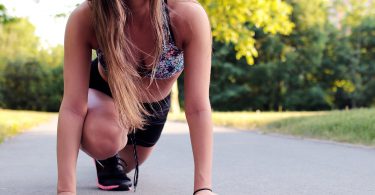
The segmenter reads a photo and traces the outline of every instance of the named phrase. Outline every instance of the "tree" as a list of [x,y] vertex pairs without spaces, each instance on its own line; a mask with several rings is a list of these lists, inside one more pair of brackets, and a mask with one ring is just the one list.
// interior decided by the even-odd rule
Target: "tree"
[[258,57],[258,53],[255,47],[256,42],[254,28],[261,28],[264,32],[274,34],[280,33],[286,35],[292,32],[294,25],[289,18],[292,11],[292,7],[283,1],[279,0],[199,0],[208,13],[212,28],[212,33],[215,40],[233,44],[235,48],[237,60],[244,56],[249,64],[254,64],[254,57]]
[[24,109],[50,111],[58,111],[59,106],[62,98],[63,90],[63,83],[62,66],[58,66],[53,68],[42,65],[37,59],[21,59],[8,63],[5,70],[1,73],[3,79],[0,83],[2,87],[0,90],[0,94],[3,94],[3,98],[2,103],[5,108],[16,109]]
[[[344,30],[342,25],[337,25],[333,17],[337,13],[328,0],[288,0],[287,3],[293,7],[292,18],[295,27],[290,35],[274,34],[266,33],[260,28],[253,27],[251,30],[255,32],[254,37],[256,41],[255,47],[259,55],[255,60],[255,66],[242,66],[247,63],[242,59],[237,60],[232,57],[235,53],[233,44],[226,45],[215,42],[216,51],[213,60],[211,90],[211,99],[214,110],[321,110],[342,108],[353,106],[354,99],[357,106],[366,106],[375,105],[374,52],[374,18],[369,11],[365,18],[359,18],[356,24],[350,27],[350,31]],[[344,13],[342,20],[346,17],[353,17],[357,14]],[[363,8],[363,4],[355,7]]]
[[62,76],[63,50],[62,46],[46,49],[40,49],[39,38],[34,34],[35,28],[26,18],[18,18],[7,15],[5,6],[0,4],[0,94],[0,107],[19,109],[32,109],[53,111],[57,111],[61,100],[63,87]]
[[332,3],[332,7],[334,11],[335,14],[338,15],[337,22],[340,24],[339,27],[343,28],[344,31],[349,32],[352,28],[357,26],[361,24],[362,19],[363,19],[370,15],[374,15],[375,13],[375,3],[371,0],[345,0],[347,1],[339,0],[333,0]]
[[2,25],[0,29],[0,70],[8,62],[14,60],[18,58],[17,56],[22,56],[22,58],[31,58],[38,54],[39,38],[34,34],[35,28],[27,19],[21,18],[13,18],[12,20]]
[[353,107],[362,106],[370,106],[371,103],[374,103],[374,99],[375,91],[373,87],[375,85],[375,81],[374,77],[375,73],[375,39],[373,35],[375,34],[375,16],[369,16],[361,20],[360,24],[352,29],[352,32],[350,36],[350,40],[354,51],[354,58],[352,58],[351,75],[354,84],[355,90],[352,96]]
[[0,28],[1,26],[1,25],[7,22],[11,19],[6,12],[6,7],[2,4],[0,4]]
[[39,51],[36,57],[40,61],[42,65],[47,66],[51,68],[55,68],[61,66],[63,66],[64,51],[64,47],[62,45],[58,45],[56,46],[40,50]]
[[[226,46],[218,43],[221,47],[233,47],[236,52],[230,54],[236,56],[237,60],[241,59],[243,56],[246,60],[247,64],[254,64],[254,58],[259,56],[256,48],[255,29],[263,29],[264,32],[272,34],[276,34],[278,33],[288,35],[292,30],[294,25],[289,18],[293,8],[286,3],[279,0],[200,0],[201,5],[204,7],[208,14],[212,29],[212,34],[215,42],[222,42],[226,44]],[[213,105],[219,109],[223,105],[219,99],[224,99],[230,101],[237,99],[238,101],[239,94],[245,94],[248,92],[248,88],[245,84],[240,87],[231,88],[229,84],[227,90],[232,91],[219,96],[213,96]],[[228,76],[234,79],[244,80],[240,78],[246,75],[239,76],[237,71],[232,71],[232,75],[229,70],[238,70],[245,67],[238,68],[227,62]],[[223,61],[217,60],[219,57],[213,60],[213,73],[216,72],[216,63],[222,63]],[[172,97],[176,96],[177,92],[184,93],[176,87],[172,92]],[[241,109],[238,105],[233,105],[231,109]],[[215,87],[211,92],[217,94]],[[222,84],[226,81],[217,81]],[[227,52],[225,48],[221,52]],[[179,104],[173,103],[174,107]],[[214,74],[212,79],[216,79]],[[180,78],[178,82],[182,82]],[[179,110],[178,108],[171,110]],[[233,84],[235,82],[229,82]],[[179,84],[178,86],[183,86]]]
[[255,60],[256,65],[249,70],[252,79],[249,80],[251,92],[251,101],[255,105],[255,109],[270,110],[287,110],[328,109],[331,105],[324,85],[323,87],[318,79],[321,73],[324,51],[328,38],[325,28],[328,20],[328,6],[325,0],[317,0],[313,1],[307,0],[288,0],[287,3],[293,7],[291,19],[295,26],[292,33],[288,36],[280,34],[273,35],[265,33],[259,28],[256,32],[257,47],[259,52],[259,57]]
[[[367,43],[365,39],[372,39],[373,35],[371,34],[371,18],[375,18],[375,5],[372,1],[366,0],[351,0],[345,1],[339,0],[335,0],[333,5],[333,9],[342,17],[337,21],[341,24],[339,25],[342,35],[346,37],[350,42],[352,53],[351,60],[348,66],[348,73],[349,77],[348,80],[354,88],[349,95],[350,97],[350,106],[355,107],[363,105],[363,94],[365,89],[364,87],[366,79],[363,78],[365,72],[364,71],[365,67],[368,66],[368,62],[364,63],[362,58],[366,56],[362,55],[364,51],[370,51],[365,48],[369,45],[362,45]],[[370,30],[369,32],[361,33],[361,31],[367,31]],[[362,36],[365,35],[366,37]]]

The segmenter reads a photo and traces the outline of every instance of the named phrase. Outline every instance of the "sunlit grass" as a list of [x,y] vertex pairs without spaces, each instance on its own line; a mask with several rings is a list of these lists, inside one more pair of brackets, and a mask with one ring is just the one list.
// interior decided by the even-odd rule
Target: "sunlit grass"
[[[224,126],[228,126],[246,130],[259,129],[264,132],[273,132],[305,137],[332,140],[342,142],[369,145],[375,145],[375,109],[355,109],[348,111],[337,111],[315,112],[230,112],[214,112],[212,116],[215,125]],[[168,119],[170,120],[185,121],[185,117],[183,113],[175,114],[170,113]]]
[[[321,115],[326,112],[212,112],[212,118],[215,125],[224,126],[234,127],[242,129],[252,129],[262,127],[271,123],[284,119],[294,117],[312,116],[317,115]],[[176,114],[171,113],[167,116],[169,120],[182,121],[186,121],[184,113],[180,113]]]
[[56,114],[43,112],[26,111],[22,111],[8,110],[0,109],[0,143],[6,138],[17,134],[40,123],[48,121],[53,116]]
[[271,123],[264,129],[265,131],[283,133],[305,137],[325,139],[343,142],[358,144],[370,145],[375,146],[375,109],[354,109],[356,110],[344,111],[335,111],[329,112],[323,115],[306,117],[290,118]]

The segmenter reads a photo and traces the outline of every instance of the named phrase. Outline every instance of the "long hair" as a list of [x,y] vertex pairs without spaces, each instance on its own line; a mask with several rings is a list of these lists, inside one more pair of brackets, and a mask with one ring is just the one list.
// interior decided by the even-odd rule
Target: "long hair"
[[[150,115],[145,108],[140,100],[143,95],[141,84],[141,78],[137,70],[138,66],[134,51],[137,50],[129,38],[129,33],[126,26],[129,21],[129,17],[131,13],[124,0],[89,0],[92,11],[96,37],[100,48],[105,56],[105,61],[108,68],[108,81],[116,108],[119,114],[119,123],[122,128],[133,129],[137,128],[142,129],[146,122],[143,114]],[[150,0],[150,20],[152,25],[155,44],[155,49],[151,55],[153,56],[152,72],[155,72],[157,62],[160,58],[162,51],[162,46],[164,38],[163,27],[163,23],[162,0]]]

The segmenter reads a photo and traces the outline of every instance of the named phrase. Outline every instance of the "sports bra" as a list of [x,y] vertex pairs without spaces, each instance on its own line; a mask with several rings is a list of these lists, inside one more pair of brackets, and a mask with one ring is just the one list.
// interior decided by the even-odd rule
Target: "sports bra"
[[[155,75],[155,79],[167,79],[184,70],[184,54],[183,50],[179,49],[176,45],[175,39],[171,30],[172,30],[170,22],[169,12],[167,4],[167,1],[163,1],[162,5],[163,13],[163,28],[165,37],[163,41],[163,46],[162,44],[163,51],[162,51],[159,63],[156,66]],[[105,62],[105,58],[103,52],[99,49],[97,49],[96,52],[100,63],[104,69],[107,74],[108,72],[108,68]],[[147,70],[141,66],[138,69],[139,76],[151,78],[152,74],[152,70]]]

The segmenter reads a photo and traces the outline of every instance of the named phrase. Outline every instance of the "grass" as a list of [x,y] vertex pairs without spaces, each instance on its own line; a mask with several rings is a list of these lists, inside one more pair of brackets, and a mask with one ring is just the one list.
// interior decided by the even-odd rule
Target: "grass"
[[264,131],[282,133],[306,137],[332,140],[342,142],[375,146],[375,109],[354,109],[356,110],[344,111],[333,111],[320,115],[307,117],[291,118],[274,122],[267,125]]
[[[324,112],[266,112],[212,112],[212,118],[215,125],[222,126],[235,127],[241,129],[253,129],[263,127],[273,122],[293,117],[302,117],[318,115],[324,114]],[[186,121],[184,113],[179,113],[175,114],[171,112],[168,116],[168,120],[181,121]]]
[[0,143],[4,141],[4,139],[15,135],[24,131],[25,129],[30,128],[36,125],[49,120],[54,114],[52,113],[41,112],[27,111],[22,111],[8,110],[0,109]]
[[[227,112],[214,112],[212,116],[214,125],[235,127],[240,129],[249,130],[257,128],[264,132],[268,132],[292,135],[312,138],[332,140],[342,142],[375,146],[375,109],[354,109],[356,110],[344,111],[310,112]],[[185,121],[185,117],[183,113],[178,114],[170,114],[168,118],[169,120]]]

